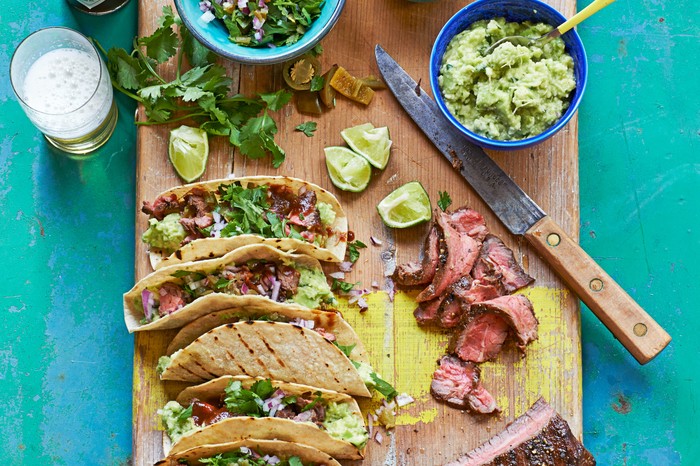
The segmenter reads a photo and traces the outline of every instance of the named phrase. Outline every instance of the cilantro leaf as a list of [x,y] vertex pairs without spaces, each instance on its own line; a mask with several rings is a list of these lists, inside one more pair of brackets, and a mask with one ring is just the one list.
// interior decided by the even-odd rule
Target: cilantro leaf
[[394,399],[398,394],[395,388],[390,384],[382,379],[373,371],[370,376],[374,383],[374,387],[373,388],[383,395],[386,399],[390,401]]
[[164,25],[156,30],[151,36],[143,37],[137,40],[138,45],[146,47],[146,56],[154,59],[159,63],[163,63],[175,55],[179,42],[178,37],[174,30],[168,25]]
[[345,355],[345,356],[349,358],[351,353],[355,347],[356,345],[357,344],[347,345],[340,345],[337,341],[333,341],[333,344],[341,350]]
[[324,85],[324,80],[323,76],[314,76],[311,81],[310,86],[310,91],[313,92],[319,91],[323,89]]
[[279,110],[290,101],[292,97],[291,93],[283,89],[276,92],[270,93],[260,94],[260,98],[266,103],[268,108],[273,111]]
[[356,241],[347,243],[347,252],[348,258],[350,262],[355,263],[359,258],[360,254],[359,250],[368,247],[362,241],[356,240]]
[[301,124],[300,124],[295,127],[295,130],[303,132],[307,137],[312,137],[317,129],[317,123],[315,122],[305,122]]
[[271,396],[275,389],[269,379],[261,380],[254,383],[249,390],[243,388],[240,381],[232,381],[225,389],[225,395],[224,402],[227,409],[233,414],[246,415],[256,417],[265,417],[269,414],[264,410],[262,401]]
[[437,202],[438,205],[443,212],[452,204],[452,200],[449,194],[445,191],[439,191],[439,198]]
[[184,51],[191,66],[195,67],[207,65],[215,61],[215,55],[198,41],[189,31],[186,27],[180,26],[179,31],[182,38],[183,45],[182,46]]
[[340,280],[333,278],[331,289],[333,291],[340,290],[346,293],[350,292],[355,286],[356,284]]
[[302,408],[300,412],[304,412],[313,409],[315,406],[323,401],[322,392],[318,391],[317,390],[314,394],[315,396],[313,400],[305,406]]

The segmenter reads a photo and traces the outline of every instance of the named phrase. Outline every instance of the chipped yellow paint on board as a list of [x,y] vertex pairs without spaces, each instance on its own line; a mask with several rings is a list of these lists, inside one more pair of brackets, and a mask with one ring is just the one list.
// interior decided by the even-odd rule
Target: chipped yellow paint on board
[[[341,298],[339,307],[350,324],[355,328],[366,347],[373,367],[400,392],[408,393],[415,398],[416,403],[399,412],[396,425],[410,425],[434,422],[438,417],[438,411],[430,400],[430,386],[437,359],[445,352],[451,333],[432,327],[421,327],[416,322],[412,312],[417,306],[415,299],[417,292],[397,291],[392,305],[386,292],[375,292],[365,296],[369,309],[361,314],[357,306]],[[538,339],[527,347],[527,357],[520,358],[517,349],[512,345],[506,345],[504,352],[494,360],[481,365],[483,382],[487,389],[496,382],[505,380],[508,373],[512,373],[518,390],[507,392],[491,389],[504,416],[511,416],[512,396],[516,398],[516,405],[532,403],[541,396],[550,399],[555,395],[567,397],[574,397],[574,389],[571,385],[559,386],[560,374],[578,370],[576,363],[577,342],[560,336],[568,332],[563,331],[563,307],[568,294],[566,290],[541,287],[531,287],[520,291],[532,301],[539,322]],[[382,400],[375,397],[369,405],[368,410],[377,407]]]

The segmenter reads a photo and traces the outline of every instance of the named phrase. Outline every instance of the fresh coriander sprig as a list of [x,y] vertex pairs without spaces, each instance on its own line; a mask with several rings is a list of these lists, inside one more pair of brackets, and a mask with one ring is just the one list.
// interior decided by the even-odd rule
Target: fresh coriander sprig
[[[170,6],[165,6],[156,31],[151,36],[135,38],[132,53],[120,48],[112,48],[106,52],[107,64],[114,88],[142,104],[146,115],[146,120],[135,122],[140,125],[152,125],[177,122],[184,120],[195,120],[209,135],[224,136],[247,157],[256,159],[271,154],[274,168],[280,167],[285,158],[285,151],[273,140],[278,127],[267,111],[277,111],[289,102],[292,93],[282,90],[272,93],[261,94],[251,98],[240,95],[229,96],[232,81],[226,74],[226,70],[215,62],[215,56],[191,36]],[[158,71],[158,66],[176,56],[177,69],[175,80],[167,81]],[[183,57],[187,58],[191,68],[183,73]]]

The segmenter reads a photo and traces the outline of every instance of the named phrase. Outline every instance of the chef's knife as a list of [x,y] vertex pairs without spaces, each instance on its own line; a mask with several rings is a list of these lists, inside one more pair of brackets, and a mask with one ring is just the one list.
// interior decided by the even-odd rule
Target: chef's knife
[[376,45],[375,52],[378,67],[388,86],[409,115],[439,150],[445,156],[513,234],[523,235],[547,263],[554,268],[569,286],[630,352],[641,365],[647,363],[666,347],[671,339],[668,333],[661,327],[553,220],[479,147],[466,140],[442,114],[435,103],[380,45]]

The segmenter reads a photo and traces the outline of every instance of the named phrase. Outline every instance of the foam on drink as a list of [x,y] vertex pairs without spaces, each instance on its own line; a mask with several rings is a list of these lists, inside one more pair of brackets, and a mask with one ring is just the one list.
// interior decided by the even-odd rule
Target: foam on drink
[[42,114],[34,117],[44,128],[46,134],[65,139],[78,138],[86,135],[97,128],[105,119],[110,110],[112,99],[111,88],[107,74],[100,61],[85,51],[69,48],[60,48],[48,52],[37,59],[28,69],[22,91],[24,102]]

